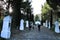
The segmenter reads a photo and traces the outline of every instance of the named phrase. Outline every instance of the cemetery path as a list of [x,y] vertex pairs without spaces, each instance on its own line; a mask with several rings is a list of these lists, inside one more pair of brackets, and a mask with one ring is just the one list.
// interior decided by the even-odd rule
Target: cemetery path
[[[29,31],[27,27],[24,31],[14,30],[13,29],[13,33],[10,39],[8,40],[60,40],[60,34],[57,34],[46,28],[42,26],[41,27],[41,31],[39,32],[36,26],[34,29],[33,29]],[[59,36],[59,37],[58,38],[58,36]]]

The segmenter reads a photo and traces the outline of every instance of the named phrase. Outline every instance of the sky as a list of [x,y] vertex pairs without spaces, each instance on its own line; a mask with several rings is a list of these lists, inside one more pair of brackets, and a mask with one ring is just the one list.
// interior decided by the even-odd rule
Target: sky
[[41,14],[42,12],[41,13],[42,5],[45,5],[43,4],[47,1],[45,0],[32,0],[32,3],[31,3],[33,10],[33,14],[36,15],[37,14]]

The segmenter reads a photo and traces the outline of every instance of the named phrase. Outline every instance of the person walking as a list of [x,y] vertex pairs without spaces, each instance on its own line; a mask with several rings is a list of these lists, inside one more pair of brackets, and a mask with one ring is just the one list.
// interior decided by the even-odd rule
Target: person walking
[[40,31],[40,26],[42,25],[38,24],[38,31]]
[[36,23],[35,23],[38,27],[38,31],[40,31],[41,27],[41,22],[40,21],[36,21]]
[[31,23],[31,22],[30,20],[29,26],[29,30],[31,30],[31,26],[32,28]]

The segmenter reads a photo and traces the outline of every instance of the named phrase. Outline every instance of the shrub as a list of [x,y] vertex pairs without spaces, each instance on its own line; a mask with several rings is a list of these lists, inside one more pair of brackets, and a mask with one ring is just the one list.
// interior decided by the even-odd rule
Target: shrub
[[2,26],[3,20],[1,18],[0,20],[0,32],[2,28]]

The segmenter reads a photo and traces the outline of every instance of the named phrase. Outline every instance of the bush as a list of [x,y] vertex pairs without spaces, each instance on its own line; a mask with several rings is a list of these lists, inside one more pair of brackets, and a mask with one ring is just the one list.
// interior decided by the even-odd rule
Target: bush
[[0,19],[0,32],[2,29],[2,25],[3,21],[4,20]]
[[55,31],[55,26],[53,25],[51,29],[53,31]]
[[35,21],[38,21],[39,20],[39,16],[37,14],[35,17]]

